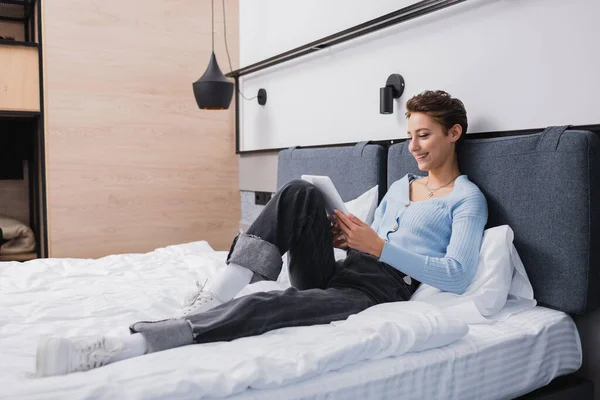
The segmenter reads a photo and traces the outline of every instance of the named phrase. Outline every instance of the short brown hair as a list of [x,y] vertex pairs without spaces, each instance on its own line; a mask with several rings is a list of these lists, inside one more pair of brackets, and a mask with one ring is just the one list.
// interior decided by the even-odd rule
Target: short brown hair
[[446,133],[457,123],[462,127],[462,133],[456,144],[457,151],[466,134],[468,126],[467,114],[463,102],[456,98],[452,98],[450,94],[442,90],[432,91],[428,90],[414,96],[407,101],[405,117],[409,118],[412,113],[420,112],[428,115],[441,125]]

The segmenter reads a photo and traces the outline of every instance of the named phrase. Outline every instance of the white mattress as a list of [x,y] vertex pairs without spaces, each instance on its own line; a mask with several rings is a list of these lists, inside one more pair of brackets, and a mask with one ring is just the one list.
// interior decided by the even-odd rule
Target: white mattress
[[250,390],[228,398],[237,400],[256,399],[319,399],[326,398],[330,400],[389,399],[399,400],[406,399],[501,399],[514,398],[548,384],[553,378],[574,372],[581,366],[582,354],[578,332],[572,319],[564,313],[538,306],[491,325],[471,325],[467,336],[445,347],[378,360],[365,361],[309,380],[277,389],[254,391]]
[[[26,263],[0,263],[0,398],[154,398],[199,398],[203,388],[198,385],[198,369],[202,362],[194,360],[203,347],[182,348],[129,360],[75,376],[40,379],[33,378],[36,342],[41,334],[58,334],[68,336],[95,334],[127,335],[129,323],[140,320],[157,320],[173,316],[183,292],[193,288],[195,279],[201,280],[212,275],[224,264],[225,252],[215,252],[203,241],[155,250],[147,254],[114,255],[97,260],[63,259],[34,260]],[[508,398],[522,394],[549,383],[554,377],[576,371],[581,364],[580,342],[574,323],[566,314],[538,306],[489,325],[471,325],[468,334],[457,341],[444,347],[378,360],[364,361],[303,381],[269,389],[249,389],[231,396],[236,399],[291,399],[308,398],[349,399],[382,398],[405,399],[424,398],[429,399]],[[278,288],[277,282],[260,282],[246,289],[263,290]],[[159,395],[147,382],[158,385],[170,396]]]

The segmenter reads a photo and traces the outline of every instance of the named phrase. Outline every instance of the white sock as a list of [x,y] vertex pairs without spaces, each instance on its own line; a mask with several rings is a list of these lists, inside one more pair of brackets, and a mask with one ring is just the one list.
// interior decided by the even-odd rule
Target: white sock
[[208,282],[207,286],[207,290],[214,294],[221,302],[228,302],[246,286],[250,281],[254,273],[250,270],[234,263],[230,263],[223,268],[217,275]]
[[[119,354],[110,360],[111,363],[142,355],[147,352],[147,346],[146,341],[144,337],[141,333],[135,333],[130,335],[114,339],[123,345],[123,349]],[[107,340],[111,340],[109,337]]]

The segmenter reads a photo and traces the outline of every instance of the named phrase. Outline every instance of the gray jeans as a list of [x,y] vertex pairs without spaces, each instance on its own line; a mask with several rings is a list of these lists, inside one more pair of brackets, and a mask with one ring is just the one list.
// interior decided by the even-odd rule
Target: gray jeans
[[290,256],[288,270],[292,287],[283,291],[261,292],[238,298],[205,312],[188,315],[184,318],[159,321],[137,322],[130,327],[130,332],[144,334],[150,353],[189,344],[232,340],[238,338],[261,334],[278,328],[322,324],[345,319],[374,305],[386,302],[408,300],[420,283],[414,280],[409,286],[403,279],[405,275],[371,255],[350,249],[347,258],[337,263],[334,258],[332,239],[322,196],[314,186],[302,180],[293,180],[278,191],[246,233],[240,233],[233,241],[227,260],[252,270],[254,274],[252,281],[277,279],[282,267],[281,255],[289,251]]

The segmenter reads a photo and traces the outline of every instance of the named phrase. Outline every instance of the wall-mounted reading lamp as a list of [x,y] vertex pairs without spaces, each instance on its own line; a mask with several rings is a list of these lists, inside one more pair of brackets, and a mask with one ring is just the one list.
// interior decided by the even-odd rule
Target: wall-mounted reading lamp
[[394,101],[392,100],[399,98],[403,93],[405,85],[404,78],[399,74],[392,74],[387,79],[385,87],[380,88],[380,114],[392,114]]

